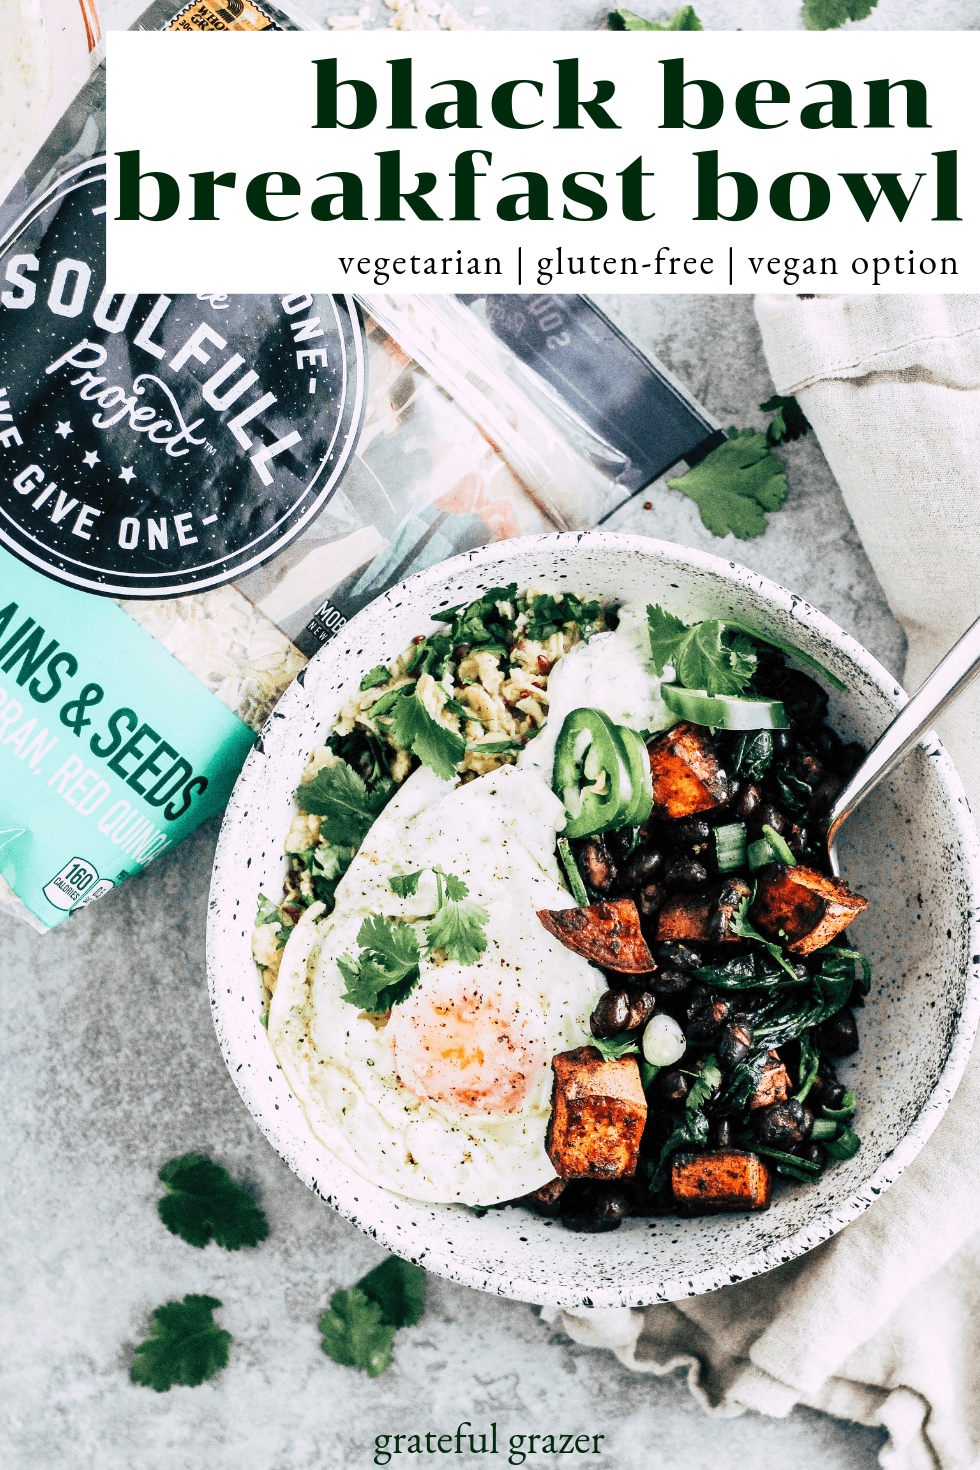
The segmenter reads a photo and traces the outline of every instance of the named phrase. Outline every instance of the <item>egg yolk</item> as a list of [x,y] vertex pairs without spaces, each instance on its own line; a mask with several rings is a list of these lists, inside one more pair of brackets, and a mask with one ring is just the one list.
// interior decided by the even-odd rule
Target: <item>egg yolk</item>
[[394,1008],[389,1025],[395,1071],[403,1086],[418,1098],[459,1113],[503,1116],[519,1112],[548,1062],[544,1016],[535,998],[523,996],[514,977],[504,972],[494,981],[452,963],[427,973],[406,1001]]

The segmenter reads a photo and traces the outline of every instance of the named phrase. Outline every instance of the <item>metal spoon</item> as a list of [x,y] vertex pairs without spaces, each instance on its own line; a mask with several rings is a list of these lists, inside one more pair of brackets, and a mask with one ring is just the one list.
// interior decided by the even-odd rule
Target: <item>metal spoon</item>
[[955,700],[980,672],[980,619],[978,619],[941,661],[886,729],[835,801],[827,821],[827,850],[831,870],[835,876],[840,872],[835,846],[836,836],[842,824],[874,787],[892,771],[932,725],[936,717]]

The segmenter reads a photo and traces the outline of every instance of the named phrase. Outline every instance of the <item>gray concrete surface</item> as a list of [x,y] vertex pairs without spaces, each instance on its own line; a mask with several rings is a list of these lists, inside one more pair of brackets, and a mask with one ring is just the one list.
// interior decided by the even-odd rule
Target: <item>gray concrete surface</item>
[[[393,1367],[377,1381],[335,1365],[320,1352],[316,1323],[333,1290],[351,1282],[383,1256],[381,1250],[311,1196],[274,1154],[244,1109],[220,1059],[210,1020],[204,972],[206,898],[216,827],[213,823],[131,883],[44,939],[0,919],[0,951],[6,984],[0,1213],[2,1243],[0,1461],[7,1470],[315,1470],[372,1465],[375,1435],[498,1424],[501,1435],[548,1431],[604,1433],[604,1463],[622,1470],[730,1470],[747,1463],[793,1465],[803,1470],[871,1470],[885,1435],[799,1409],[784,1420],[706,1418],[679,1379],[635,1378],[610,1355],[578,1348],[540,1320],[536,1310],[430,1278],[427,1312],[419,1325],[398,1335]],[[809,597],[900,674],[903,643],[813,438],[787,448],[791,496],[763,539],[719,542],[702,529],[695,507],[676,491],[641,497],[612,523],[733,555]],[[757,405],[772,391],[748,297],[602,297],[604,308],[648,350],[660,356],[722,422],[761,426]],[[253,1186],[271,1224],[270,1238],[254,1252],[195,1251],[163,1230],[155,1212],[160,1164],[190,1148],[208,1152]],[[128,1361],[155,1305],[190,1291],[212,1293],[225,1303],[218,1319],[234,1336],[229,1367],[209,1384],[159,1396],[128,1381]],[[505,28],[586,28],[601,24],[606,7],[587,0],[499,0],[476,23]],[[882,0],[869,28],[974,28],[978,20],[976,0]],[[797,28],[799,0],[700,0],[697,7],[706,27]],[[143,6],[130,0],[105,0],[105,24],[126,26]],[[354,2],[307,0],[315,18],[354,11]],[[389,12],[370,0],[371,23],[385,23]],[[654,18],[675,7],[635,5]]]

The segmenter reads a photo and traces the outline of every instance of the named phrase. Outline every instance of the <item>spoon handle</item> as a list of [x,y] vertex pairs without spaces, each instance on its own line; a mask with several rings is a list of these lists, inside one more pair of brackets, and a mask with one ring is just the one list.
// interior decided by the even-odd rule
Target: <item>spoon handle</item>
[[904,757],[908,751],[931,726],[936,718],[967,686],[980,672],[980,619],[978,619],[935,668],[886,729],[838,797],[830,812],[827,836],[828,848],[832,849],[837,830],[863,799]]

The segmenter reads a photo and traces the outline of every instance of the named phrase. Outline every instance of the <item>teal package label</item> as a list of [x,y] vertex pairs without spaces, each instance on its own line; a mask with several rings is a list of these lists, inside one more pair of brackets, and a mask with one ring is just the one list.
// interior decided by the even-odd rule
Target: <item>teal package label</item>
[[0,549],[0,874],[23,902],[49,929],[131,876],[224,807],[256,735],[115,603],[56,583]]

